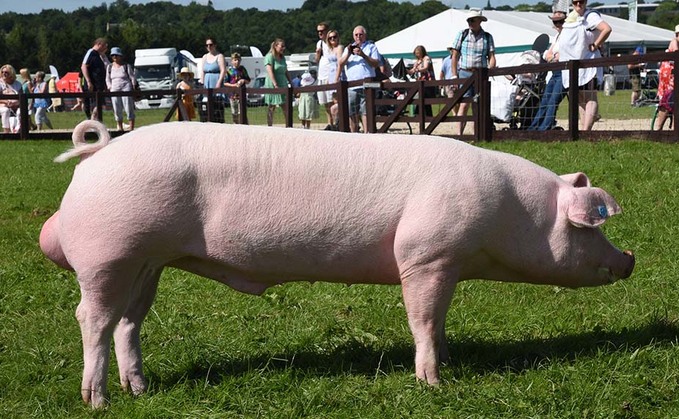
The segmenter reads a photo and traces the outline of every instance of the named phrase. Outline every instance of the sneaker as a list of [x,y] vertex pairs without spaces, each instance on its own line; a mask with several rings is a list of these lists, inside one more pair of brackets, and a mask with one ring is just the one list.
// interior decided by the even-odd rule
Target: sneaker
[[128,130],[130,129],[130,125],[129,124],[125,124],[124,122],[123,126],[123,130]]

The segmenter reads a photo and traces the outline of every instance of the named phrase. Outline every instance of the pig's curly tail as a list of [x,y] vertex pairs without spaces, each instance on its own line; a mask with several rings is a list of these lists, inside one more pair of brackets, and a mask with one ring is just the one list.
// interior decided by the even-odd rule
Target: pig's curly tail
[[[55,158],[54,161],[59,163],[64,162],[76,156],[81,156],[81,161],[93,154],[107,145],[111,139],[110,134],[103,123],[93,120],[88,120],[80,123],[74,128],[72,139],[74,146],[71,150],[63,153]],[[98,136],[98,140],[93,143],[88,143],[85,139],[86,132],[96,132]]]

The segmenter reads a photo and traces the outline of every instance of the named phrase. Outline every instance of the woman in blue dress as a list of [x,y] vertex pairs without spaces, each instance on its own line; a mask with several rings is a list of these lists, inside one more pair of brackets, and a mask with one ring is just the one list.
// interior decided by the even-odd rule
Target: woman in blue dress
[[201,75],[200,80],[204,88],[213,88],[222,87],[226,71],[225,57],[217,49],[217,44],[212,38],[208,38],[205,45],[208,51],[202,58]]
[[[264,86],[266,88],[285,88],[291,83],[291,79],[287,69],[286,61],[284,56],[285,48],[285,41],[277,37],[272,43],[270,51],[265,57],[265,66],[267,73]],[[283,94],[278,93],[274,94],[264,94],[264,102],[268,105],[267,120],[268,127],[273,125],[273,117],[275,108],[285,104],[285,98]]]
[[[217,45],[213,38],[207,38],[205,45],[208,51],[202,58],[199,73],[201,82],[204,88],[209,88],[213,89],[223,87],[223,83],[226,73],[226,65],[224,56],[217,49]],[[223,93],[213,94],[213,115],[207,116],[207,110],[202,104],[200,117],[201,121],[210,120],[214,122],[224,122],[224,110]],[[203,97],[202,101],[205,102],[207,98]]]

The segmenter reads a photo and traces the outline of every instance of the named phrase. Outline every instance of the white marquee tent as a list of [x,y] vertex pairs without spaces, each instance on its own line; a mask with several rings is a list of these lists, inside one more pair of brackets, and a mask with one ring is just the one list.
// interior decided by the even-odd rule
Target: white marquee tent
[[[466,20],[468,10],[450,9],[375,42],[379,50],[386,58],[414,58],[412,53],[416,45],[424,45],[432,59],[448,56],[447,47],[451,46],[458,32],[468,27]],[[500,66],[519,65],[516,60],[521,52],[531,49],[532,44],[540,34],[548,34],[553,41],[555,33],[548,13],[507,11],[483,11],[483,15],[489,19],[481,26],[493,35],[496,48],[496,58]],[[665,49],[675,34],[671,31],[605,15],[604,18],[614,30],[608,40],[608,44],[612,53],[631,53],[635,46],[643,43],[648,49],[659,50]]]

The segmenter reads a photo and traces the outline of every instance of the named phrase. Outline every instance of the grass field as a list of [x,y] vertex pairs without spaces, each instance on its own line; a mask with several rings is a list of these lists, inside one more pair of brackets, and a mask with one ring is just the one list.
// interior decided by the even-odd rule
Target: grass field
[[94,414],[80,400],[82,357],[80,331],[74,316],[80,293],[74,275],[56,267],[41,255],[37,239],[42,223],[57,207],[72,174],[74,162],[57,165],[50,160],[69,146],[67,142],[0,142],[0,416],[8,418],[233,418],[237,417],[316,418],[459,418],[531,417],[550,418],[679,417],[679,288],[677,280],[679,253],[679,225],[676,192],[679,188],[679,147],[629,140],[597,143],[563,143],[509,142],[480,145],[521,155],[560,173],[582,171],[618,199],[625,212],[606,223],[604,231],[619,248],[635,250],[638,266],[630,279],[606,287],[572,290],[546,286],[469,281],[459,285],[446,321],[452,362],[442,367],[442,385],[432,389],[415,381],[412,341],[398,287],[298,283],[272,288],[262,297],[245,296],[217,283],[174,270],[164,272],[157,299],[142,331],[145,371],[150,381],[150,392],[136,399],[121,392],[114,358],[108,379],[112,406]]

